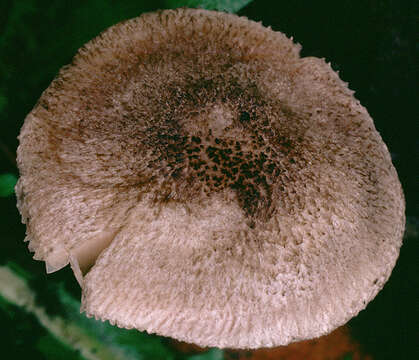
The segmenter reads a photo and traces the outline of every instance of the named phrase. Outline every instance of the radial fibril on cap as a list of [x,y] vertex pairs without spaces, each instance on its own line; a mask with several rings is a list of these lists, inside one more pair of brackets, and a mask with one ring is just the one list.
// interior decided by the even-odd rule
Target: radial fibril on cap
[[404,225],[404,203],[402,191],[388,152],[368,114],[328,64],[317,58],[299,58],[300,47],[284,36],[247,19],[227,14],[200,10],[181,9],[147,14],[110,28],[79,51],[71,65],[63,69],[28,116],[21,131],[18,158],[21,177],[17,186],[18,203],[36,259],[43,259],[51,271],[71,262],[83,290],[82,307],[86,314],[125,327],[154,332],[204,346],[250,348],[281,345],[327,333],[356,315],[378,292],[388,278],[398,256]]

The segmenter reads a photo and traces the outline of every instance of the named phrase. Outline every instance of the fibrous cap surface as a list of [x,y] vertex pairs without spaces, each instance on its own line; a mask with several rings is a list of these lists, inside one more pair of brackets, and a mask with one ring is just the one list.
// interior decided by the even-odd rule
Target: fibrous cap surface
[[320,336],[341,325],[362,310],[384,285],[397,259],[404,226],[404,202],[401,187],[387,149],[368,114],[328,64],[318,58],[299,58],[300,47],[282,34],[235,15],[200,10],[180,9],[147,14],[112,27],[80,49],[72,64],[63,68],[26,119],[19,138],[18,160],[21,176],[17,187],[18,205],[26,226],[30,249],[53,271],[71,262],[83,290],[82,307],[86,314],[125,327],[153,332],[204,346],[247,348],[283,345],[293,341]]

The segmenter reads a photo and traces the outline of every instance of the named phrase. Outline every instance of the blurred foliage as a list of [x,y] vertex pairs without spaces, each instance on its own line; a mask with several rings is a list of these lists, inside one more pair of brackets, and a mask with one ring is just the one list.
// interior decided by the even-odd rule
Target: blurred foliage
[[36,301],[39,290],[32,287],[30,281],[34,276],[15,263],[10,262],[5,266],[0,267],[0,318],[3,326],[7,326],[13,330],[13,340],[9,346],[19,347],[30,335],[33,342],[24,349],[19,350],[22,354],[34,352],[42,354],[46,359],[133,360],[223,360],[223,351],[218,349],[212,349],[201,354],[188,356],[178,353],[169,346],[165,338],[133,330],[124,329],[87,317],[80,313],[80,302],[73,297],[65,288],[63,283],[56,283],[56,287],[51,287],[49,291],[42,290],[44,298],[51,297],[60,305],[55,306],[61,310],[52,314],[46,310],[45,305]]
[[0,176],[0,197],[5,197],[9,196],[14,193],[14,188],[16,184],[17,180],[16,176],[12,174],[3,174],[1,175]]
[[40,337],[37,343],[36,347],[43,355],[46,360],[58,360],[56,359],[65,360],[84,360],[77,350],[74,350],[67,346],[66,346],[50,334]]
[[237,12],[245,6],[249,4],[253,0],[166,0],[167,7],[170,8],[184,7],[199,8],[207,9],[212,10],[216,10],[230,12]]
[[188,360],[224,360],[223,351],[219,349],[212,349],[207,352],[202,354],[195,355],[188,357]]

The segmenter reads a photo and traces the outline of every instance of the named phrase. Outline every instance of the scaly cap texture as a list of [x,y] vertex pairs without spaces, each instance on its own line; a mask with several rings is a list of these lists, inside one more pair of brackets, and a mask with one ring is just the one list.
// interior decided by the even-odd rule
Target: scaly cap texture
[[181,9],[146,14],[112,27],[80,49],[70,65],[63,68],[26,119],[19,138],[18,161],[21,177],[17,186],[18,205],[27,228],[30,249],[53,271],[71,263],[82,288],[82,308],[86,314],[128,328],[137,328],[205,346],[244,348],[284,345],[294,341],[320,336],[338,327],[362,310],[384,285],[398,257],[404,226],[404,201],[401,187],[387,148],[374,127],[373,121],[345,84],[324,60],[299,57],[300,46],[280,33],[236,15],[201,10]]

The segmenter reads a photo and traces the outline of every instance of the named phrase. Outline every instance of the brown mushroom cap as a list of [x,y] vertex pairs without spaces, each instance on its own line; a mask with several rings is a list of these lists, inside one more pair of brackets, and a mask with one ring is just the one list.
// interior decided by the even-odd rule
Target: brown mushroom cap
[[18,205],[27,228],[27,238],[36,258],[45,261],[50,272],[71,263],[82,286],[82,308],[86,314],[124,327],[145,330],[206,346],[249,348],[283,345],[295,341],[320,336],[340,326],[363,309],[385,284],[398,257],[404,226],[404,201],[401,187],[387,149],[368,114],[328,64],[318,58],[299,58],[300,47],[282,34],[235,15],[202,10],[181,9],[151,13],[112,27],[80,49],[70,65],[63,68],[26,119],[19,138],[18,161],[21,177],[17,186]]

